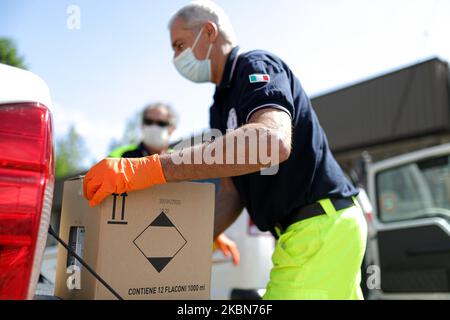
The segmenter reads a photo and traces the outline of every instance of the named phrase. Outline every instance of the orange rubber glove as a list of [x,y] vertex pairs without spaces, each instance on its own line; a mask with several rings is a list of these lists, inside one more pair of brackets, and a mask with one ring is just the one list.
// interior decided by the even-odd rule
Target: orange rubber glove
[[233,263],[236,267],[239,264],[240,260],[240,253],[235,242],[233,241],[224,234],[222,232],[217,238],[214,243],[213,247],[214,251],[218,249],[221,250],[225,257],[229,257],[231,255],[233,262]]
[[158,155],[153,155],[148,157],[131,159],[123,158],[119,159],[107,158],[93,166],[86,175],[83,182],[83,188],[84,196],[89,202],[89,206],[95,206],[101,203],[107,197],[112,194],[122,194],[130,191],[141,190],[156,185],[166,183],[160,160]]

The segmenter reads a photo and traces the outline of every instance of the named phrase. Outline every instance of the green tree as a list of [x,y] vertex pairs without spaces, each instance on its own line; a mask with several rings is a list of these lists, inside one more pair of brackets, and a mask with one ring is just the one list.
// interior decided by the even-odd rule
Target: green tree
[[11,39],[5,38],[0,38],[0,63],[6,64],[12,66],[24,69],[27,69],[23,57],[19,56],[18,51],[14,43]]
[[56,143],[56,150],[55,173],[57,178],[62,178],[81,173],[86,169],[83,163],[88,156],[88,152],[85,141],[77,131],[73,124],[69,129],[66,135],[58,139]]

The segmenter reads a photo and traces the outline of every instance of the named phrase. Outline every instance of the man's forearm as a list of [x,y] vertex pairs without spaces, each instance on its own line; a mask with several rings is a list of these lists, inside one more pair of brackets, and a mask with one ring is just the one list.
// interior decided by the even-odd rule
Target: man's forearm
[[239,199],[236,199],[236,197],[230,194],[224,194],[218,196],[216,202],[215,208],[214,229],[214,239],[219,235],[225,231],[229,226],[231,226],[241,213],[243,209],[243,206]]
[[[260,170],[261,166],[244,164],[240,165],[214,164],[205,165],[204,163],[200,164],[187,164],[185,163],[177,164],[169,157],[165,156],[161,158],[161,163],[166,181],[169,182],[173,182],[219,178],[239,176]],[[191,147],[185,151],[186,152],[191,152]]]
[[221,179],[219,192],[216,197],[215,206],[214,231],[214,239],[220,234],[224,232],[238,217],[242,211],[244,206],[231,178],[225,178]]
[[[262,169],[279,163],[287,159],[285,149],[286,149],[276,131],[253,124],[249,124],[245,126],[217,139],[212,142],[188,148],[169,154],[161,156],[161,163],[165,178],[169,182],[229,177],[238,176],[256,172]],[[204,158],[205,153],[212,156],[210,157],[220,160],[213,163],[208,163]],[[260,157],[261,153],[261,145],[266,147],[263,153],[266,160],[270,157],[270,165]],[[256,137],[253,141],[248,137],[253,133]],[[202,161],[193,161],[196,157]],[[190,161],[180,161],[181,158],[186,159]],[[244,142],[239,145],[239,141]]]

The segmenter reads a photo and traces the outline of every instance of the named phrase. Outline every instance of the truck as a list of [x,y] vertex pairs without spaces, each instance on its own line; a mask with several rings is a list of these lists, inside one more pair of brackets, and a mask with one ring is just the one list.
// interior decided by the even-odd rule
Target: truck
[[330,146],[337,160],[354,184],[362,190],[361,197],[369,228],[368,246],[363,267],[363,288],[368,299],[407,299],[450,298],[450,173],[449,169],[450,141],[450,75],[447,62],[433,58],[312,98],[312,102],[329,140]]

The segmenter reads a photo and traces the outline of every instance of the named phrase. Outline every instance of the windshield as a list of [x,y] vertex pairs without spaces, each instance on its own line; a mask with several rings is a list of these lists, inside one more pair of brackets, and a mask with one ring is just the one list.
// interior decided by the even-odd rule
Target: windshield
[[428,159],[389,169],[380,173],[377,175],[376,184],[378,198],[379,218],[383,221],[397,221],[421,218],[435,216],[442,216],[450,220],[450,175],[449,156]]

